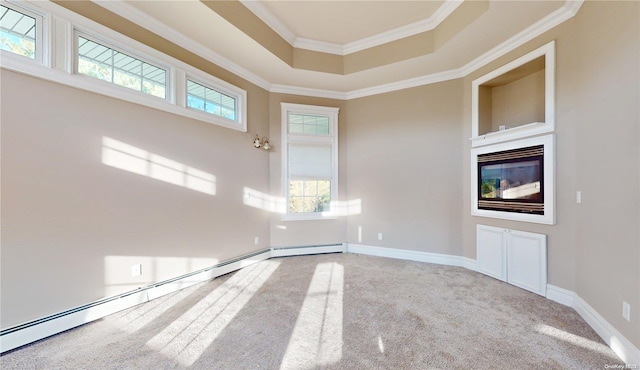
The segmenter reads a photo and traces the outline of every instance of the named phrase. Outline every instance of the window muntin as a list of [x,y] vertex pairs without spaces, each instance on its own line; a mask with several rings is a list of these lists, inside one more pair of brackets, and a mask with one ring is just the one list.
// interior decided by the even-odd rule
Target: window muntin
[[331,191],[331,180],[294,180],[290,179],[289,184],[289,213],[309,213],[326,212],[330,211]]
[[322,135],[329,135],[330,131],[330,121],[329,117],[325,116],[308,115],[291,113],[289,115],[288,133],[293,134],[299,134]]
[[192,80],[188,79],[187,82],[187,107],[198,110],[221,117],[231,120],[236,121],[238,116],[237,113],[237,102],[236,98],[223,93]]
[[337,198],[337,140],[336,133],[338,108],[320,107],[283,103],[283,142],[285,146],[283,161],[285,195],[287,200],[287,218],[294,219],[315,219],[324,217],[331,212],[332,201]]
[[77,35],[77,72],[89,76],[164,99],[166,98],[167,80],[167,70],[153,65],[147,62],[114,49],[80,35]]
[[4,50],[36,60],[36,48],[40,46],[37,44],[37,19],[31,16],[0,4],[0,49]]

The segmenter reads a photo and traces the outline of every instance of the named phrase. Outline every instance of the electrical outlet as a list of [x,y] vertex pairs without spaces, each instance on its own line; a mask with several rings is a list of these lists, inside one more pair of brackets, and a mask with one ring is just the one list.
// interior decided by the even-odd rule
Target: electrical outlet
[[378,233],[378,240],[383,240],[383,236],[382,233]]
[[581,203],[581,191],[576,191],[576,203],[579,204]]
[[629,303],[623,300],[622,313],[623,318],[624,318],[628,321],[630,321],[631,313],[631,308]]
[[133,266],[132,264],[131,273],[132,277],[141,276],[142,274],[142,265],[140,264],[134,264]]
[[254,239],[254,243],[255,245],[259,245],[259,238],[257,235]]

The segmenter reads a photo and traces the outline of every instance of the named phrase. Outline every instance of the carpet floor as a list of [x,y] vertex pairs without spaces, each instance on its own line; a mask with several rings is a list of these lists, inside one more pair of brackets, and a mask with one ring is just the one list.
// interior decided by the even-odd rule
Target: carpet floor
[[4,354],[0,358],[0,369],[170,369],[179,368],[216,369],[500,369],[506,368],[599,369],[622,362],[574,310],[529,292],[475,272],[462,268],[352,254],[328,254],[270,259],[213,280],[190,287]]

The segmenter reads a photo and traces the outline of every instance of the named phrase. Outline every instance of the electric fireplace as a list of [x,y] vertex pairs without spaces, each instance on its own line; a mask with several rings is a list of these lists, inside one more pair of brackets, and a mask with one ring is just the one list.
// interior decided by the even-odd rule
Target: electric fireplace
[[478,196],[478,209],[537,214],[544,215],[544,149],[543,145],[534,146],[478,155],[477,160],[478,182],[477,186]]

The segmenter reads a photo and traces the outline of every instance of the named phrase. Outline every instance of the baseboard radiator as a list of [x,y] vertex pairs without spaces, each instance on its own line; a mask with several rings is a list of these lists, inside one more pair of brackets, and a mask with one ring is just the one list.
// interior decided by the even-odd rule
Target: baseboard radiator
[[196,284],[210,280],[270,258],[329,253],[346,253],[346,244],[329,245],[306,246],[296,247],[280,247],[261,250],[245,255],[196,271],[167,280],[159,282],[118,295],[102,299],[80,306],[51,315],[0,330],[0,354],[104,317],[117,312]]

